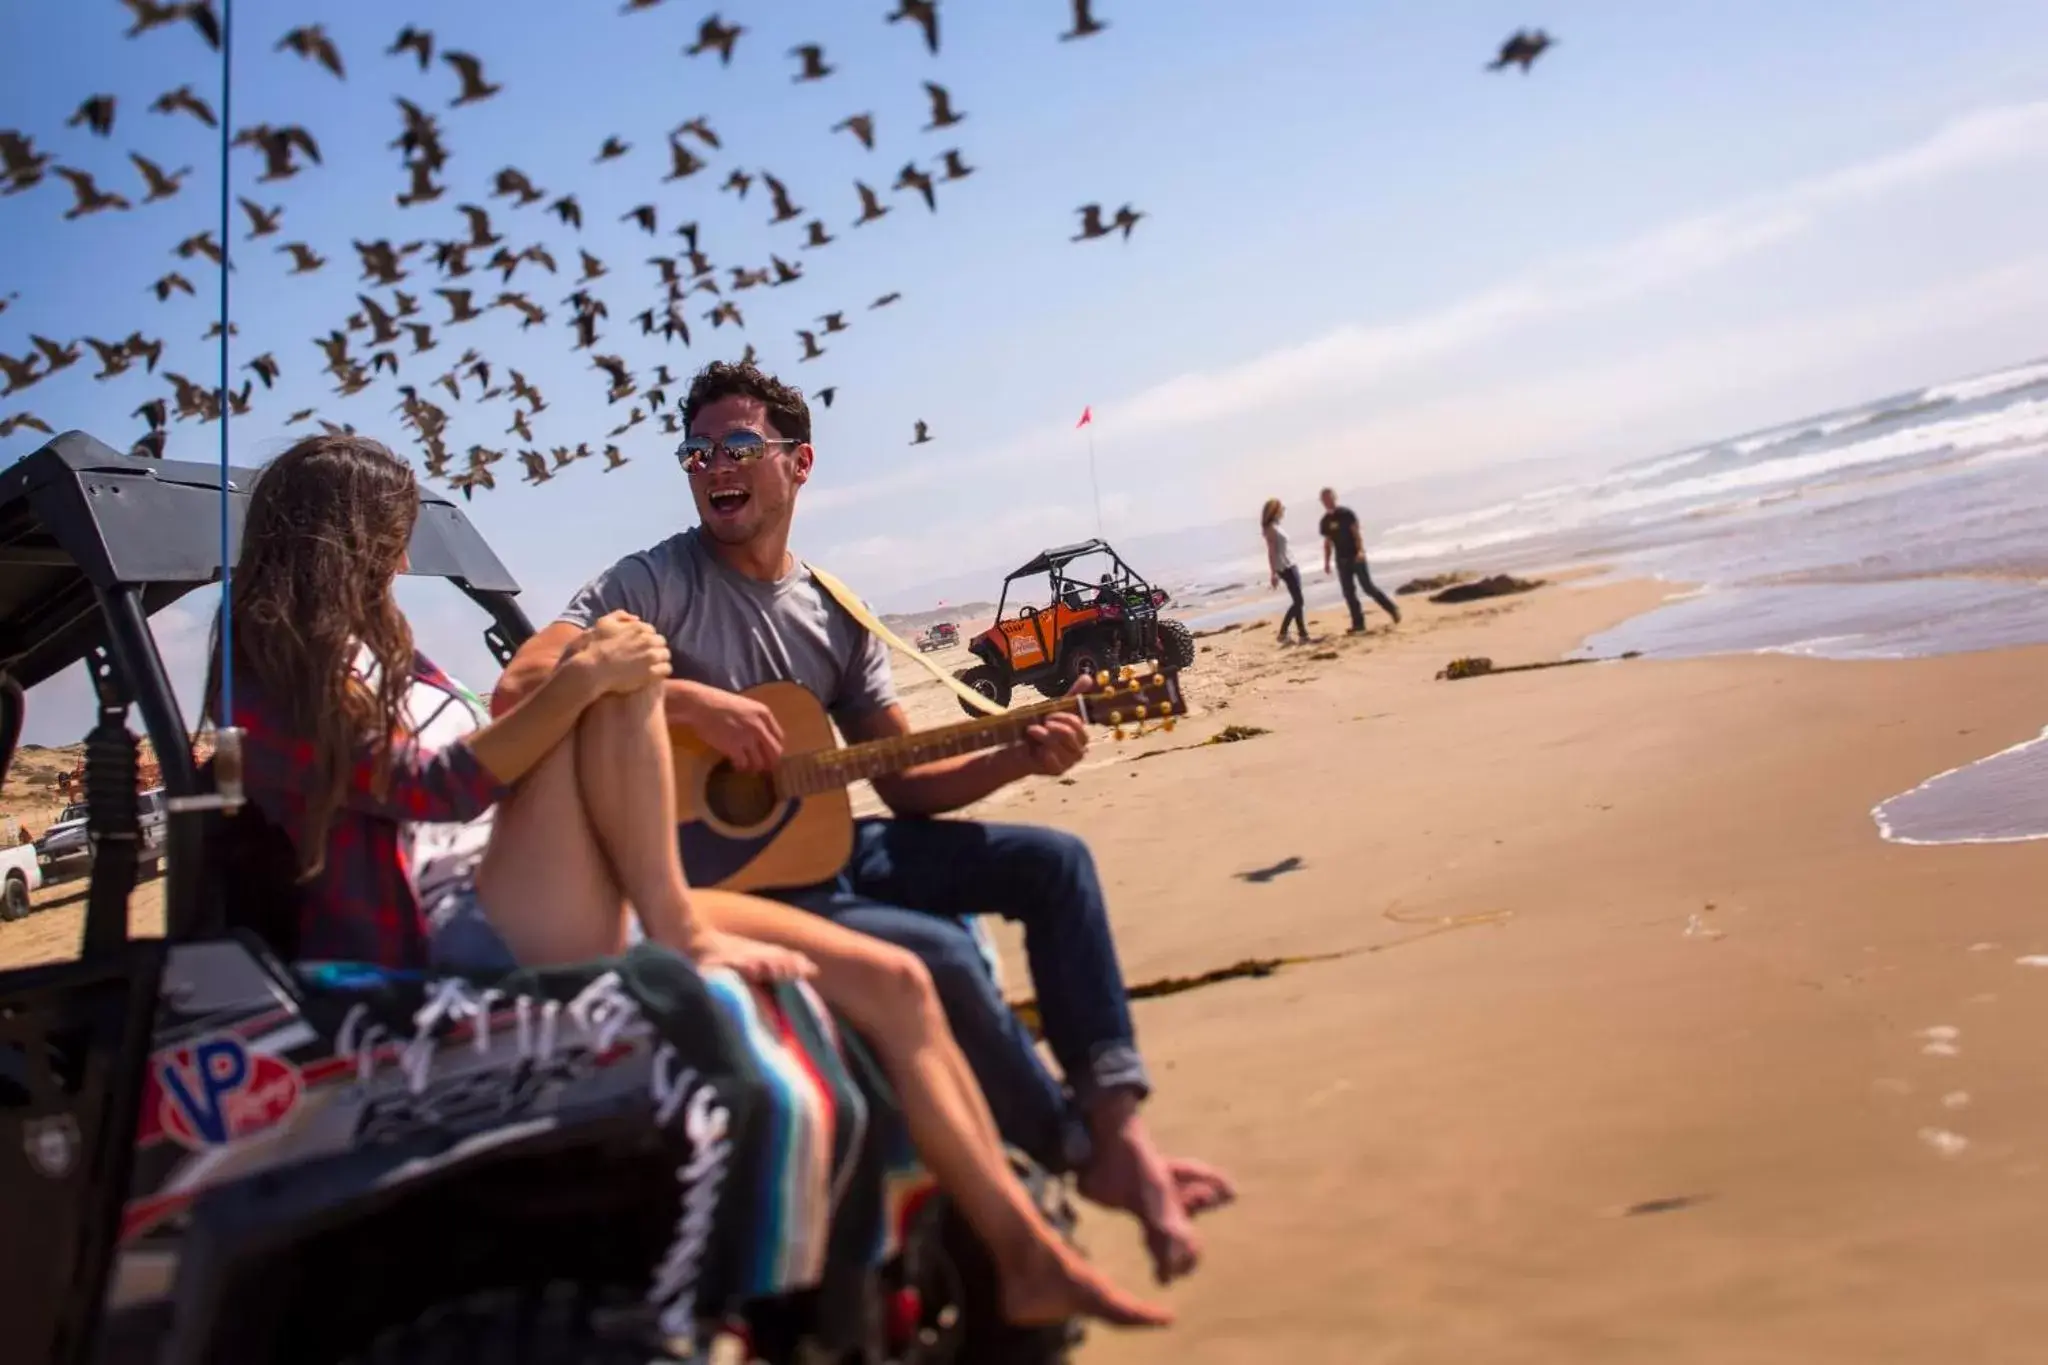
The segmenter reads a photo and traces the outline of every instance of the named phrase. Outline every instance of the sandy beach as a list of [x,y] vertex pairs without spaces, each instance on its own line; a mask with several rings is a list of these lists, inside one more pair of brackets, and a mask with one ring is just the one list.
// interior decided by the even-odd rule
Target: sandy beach
[[[1181,1325],[1158,1337],[1095,1333],[1085,1358],[1139,1363],[2031,1360],[2048,1315],[2032,1269],[2048,1249],[2039,1039],[2048,1021],[2048,977],[2015,959],[2048,949],[2035,907],[2048,847],[1901,848],[1879,840],[1868,808],[1929,775],[2037,733],[2042,649],[1856,664],[1770,656],[1623,662],[1439,683],[1434,670],[1463,653],[1514,663],[1552,658],[1676,589],[1642,582],[1542,590],[1468,608],[1411,606],[1399,631],[1282,652],[1263,629],[1215,635],[1185,682],[1204,713],[1162,737],[1099,747],[1069,785],[1026,788],[985,814],[1044,821],[1088,836],[1104,869],[1127,973],[1134,984],[1260,958],[1351,953],[1137,1004],[1138,1027],[1161,1084],[1153,1119],[1170,1146],[1221,1161],[1242,1180],[1242,1202],[1206,1224],[1207,1267],[1170,1297]],[[1135,1284],[1143,1275],[1133,1233],[1099,1215],[1084,1227],[1091,1250]],[[1133,762],[1233,723],[1265,727],[1265,736]]]
[[[1880,840],[1868,809],[1925,777],[2037,733],[2042,648],[1881,663],[1772,656],[1624,661],[1446,682],[1435,671],[1462,654],[1509,664],[1552,659],[1679,589],[1579,577],[1516,597],[1446,608],[1404,598],[1405,624],[1347,639],[1339,613],[1311,619],[1317,643],[1282,651],[1265,624],[1208,635],[1184,682],[1195,711],[1171,733],[1098,743],[1070,777],[1013,787],[973,813],[1053,824],[1087,836],[1106,877],[1127,977],[1138,984],[1256,959],[1338,955],[1137,1003],[1140,1036],[1161,1085],[1151,1114],[1169,1146],[1221,1162],[1241,1181],[1241,1202],[1206,1222],[1207,1265],[1167,1295],[1182,1321],[1164,1335],[1093,1333],[1083,1358],[1099,1362],[1841,1361],[2030,1360],[2048,1315],[2034,1272],[2048,1246],[2048,1093],[2036,1056],[2048,1019],[2048,973],[2015,960],[2048,948],[2034,905],[2048,846],[1904,848]],[[72,950],[84,884],[45,893],[62,903],[0,931],[0,958],[12,964]],[[1085,1242],[1132,1285],[1145,1279],[1134,1230],[1090,1214]],[[953,698],[906,662],[898,678],[920,726],[959,718]],[[1002,931],[1012,994],[1029,986],[1008,930]],[[137,897],[137,927],[158,925],[154,885]],[[1266,731],[1233,744],[1203,744],[1229,724]]]

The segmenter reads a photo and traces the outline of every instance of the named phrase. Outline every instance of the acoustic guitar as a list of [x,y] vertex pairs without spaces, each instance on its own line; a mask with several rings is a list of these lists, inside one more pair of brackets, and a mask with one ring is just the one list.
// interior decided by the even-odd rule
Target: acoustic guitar
[[854,828],[849,786],[857,781],[1016,741],[1028,726],[1058,713],[1077,714],[1087,723],[1111,727],[1120,740],[1127,724],[1143,733],[1148,718],[1168,729],[1187,709],[1175,676],[1164,671],[1139,675],[1127,670],[1122,678],[1098,675],[1098,689],[899,737],[841,746],[828,713],[812,693],[794,682],[772,682],[740,693],[768,707],[783,732],[783,756],[768,772],[742,772],[686,725],[669,727],[675,762],[681,861],[691,885],[736,890],[782,889],[809,886],[837,876],[851,856]]

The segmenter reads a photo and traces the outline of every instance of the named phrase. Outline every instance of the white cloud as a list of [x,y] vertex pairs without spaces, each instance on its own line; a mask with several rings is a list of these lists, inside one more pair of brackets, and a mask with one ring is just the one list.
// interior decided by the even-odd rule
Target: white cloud
[[[1732,397],[1754,404],[1801,404],[1788,418],[1809,415],[1837,402],[1876,400],[1885,393],[1859,386],[1827,399],[1813,396],[1819,383],[1860,385],[1871,364],[1906,373],[1908,384],[1932,377],[1919,368],[1928,349],[1980,343],[1983,364],[2003,363],[2027,340],[2032,321],[2048,311],[2048,254],[2039,254],[1925,288],[1827,312],[1756,318],[1738,327],[1689,335],[1666,344],[1568,368],[1548,367],[1473,394],[1385,407],[1368,421],[1337,431],[1298,452],[1287,481],[1302,488],[1342,481],[1356,470],[1360,451],[1397,449],[1426,467],[1446,472],[1512,458],[1580,454],[1592,463],[1652,454],[1670,445],[1731,434],[1698,426]],[[1247,504],[1270,493],[1268,473],[1236,466],[1217,493],[1226,501]],[[2002,332],[1994,325],[2004,318],[2022,325]]]
[[[1974,171],[2048,154],[2048,100],[1979,110],[1906,147],[1709,213],[1687,217],[1609,247],[1562,258],[1431,311],[1395,322],[1345,325],[1326,334],[1224,367],[1177,376],[1095,408],[1122,440],[1207,424],[1301,398],[1389,380],[1537,321],[1641,297],[1801,236],[1826,214]],[[981,452],[900,469],[889,475],[805,493],[805,509],[814,515],[998,467],[1039,459],[1077,438],[1065,424],[1049,424]]]
[[1553,262],[1528,275],[1419,317],[1386,324],[1346,326],[1309,342],[1234,366],[1179,376],[1102,409],[1121,434],[1206,423],[1302,396],[1393,375],[1536,319],[1630,299],[1700,275],[1802,234],[1826,213],[1963,173],[2048,153],[2048,101],[1978,111],[1909,147],[1716,211],[1680,220],[1619,244]]

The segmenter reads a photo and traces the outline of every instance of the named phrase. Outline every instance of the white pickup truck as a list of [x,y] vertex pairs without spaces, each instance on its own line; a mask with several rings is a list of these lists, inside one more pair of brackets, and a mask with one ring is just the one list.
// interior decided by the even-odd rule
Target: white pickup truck
[[[87,838],[86,805],[74,801],[35,841],[34,850],[43,881],[54,883],[89,873],[92,852]],[[149,877],[160,870],[167,834],[165,792],[160,786],[139,793],[142,845],[139,854],[139,873]]]
[[44,885],[38,850],[31,844],[23,843],[0,850],[0,921],[14,921],[25,917],[32,910],[31,893]]

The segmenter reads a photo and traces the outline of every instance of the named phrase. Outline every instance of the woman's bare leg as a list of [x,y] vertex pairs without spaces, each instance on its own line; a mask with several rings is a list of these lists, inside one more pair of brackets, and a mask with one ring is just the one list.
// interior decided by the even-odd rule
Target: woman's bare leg
[[572,735],[528,775],[499,811],[489,852],[479,873],[479,893],[488,914],[519,960],[539,965],[617,954],[626,946],[628,902],[650,939],[689,952],[690,895],[677,852],[673,765],[658,685],[633,693],[602,698],[587,708]]
[[479,899],[492,923],[520,963],[546,965],[613,955],[623,948],[626,901],[587,813],[574,734],[521,780],[515,792],[497,808],[490,843],[477,873]]
[[479,897],[518,960],[538,965],[618,954],[626,948],[628,905],[639,914],[648,937],[683,951],[691,904],[677,849],[673,765],[658,685],[600,699],[586,709],[572,734],[519,784],[497,814],[491,845],[478,875]]
[[1007,1165],[987,1104],[950,1034],[929,975],[915,955],[765,898],[699,889],[692,894],[696,912],[715,929],[800,951],[817,965],[819,993],[875,1045],[897,1088],[911,1136],[920,1154],[990,1249],[1003,1284],[1005,1313],[1016,1324],[1052,1323],[1081,1313],[1125,1325],[1162,1325],[1171,1319],[1166,1311],[1125,1294],[1063,1242],[1043,1218]]

